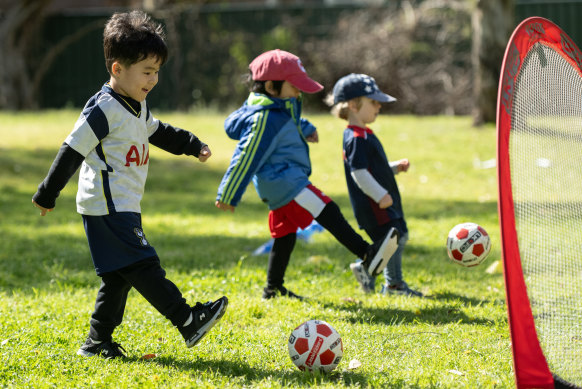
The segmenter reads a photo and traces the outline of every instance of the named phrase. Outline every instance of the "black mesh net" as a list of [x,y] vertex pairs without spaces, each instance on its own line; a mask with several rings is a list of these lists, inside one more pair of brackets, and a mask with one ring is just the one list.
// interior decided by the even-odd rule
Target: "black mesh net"
[[578,386],[582,386],[582,78],[576,69],[555,50],[538,42],[530,50],[525,59],[516,83],[512,111],[512,127],[509,140],[509,153],[517,235],[524,277],[540,343],[551,371],[563,379]]

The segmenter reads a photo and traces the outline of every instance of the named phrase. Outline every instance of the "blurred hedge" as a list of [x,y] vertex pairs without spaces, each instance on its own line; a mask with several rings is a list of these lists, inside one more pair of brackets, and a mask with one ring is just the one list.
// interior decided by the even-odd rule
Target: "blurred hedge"
[[[161,71],[159,84],[147,101],[158,109],[190,109],[194,107],[229,109],[239,105],[247,95],[246,85],[242,81],[250,61],[263,51],[278,48],[290,51],[300,56],[309,74],[325,86],[324,92],[307,97],[307,108],[311,110],[326,110],[323,100],[338,78],[350,72],[362,72],[374,76],[381,88],[398,98],[398,102],[386,108],[391,111],[424,114],[468,114],[471,109],[471,47],[470,2],[465,0],[447,1],[428,0],[374,8],[348,5],[335,6],[313,5],[268,7],[202,6],[177,7],[155,11],[151,14],[166,26],[171,58]],[[102,30],[95,30],[69,46],[53,66],[43,84],[42,107],[81,106],[108,79],[102,55]],[[50,16],[45,25],[45,33],[39,41],[39,47],[57,43],[79,26],[101,19],[105,20],[110,14],[62,14]]]

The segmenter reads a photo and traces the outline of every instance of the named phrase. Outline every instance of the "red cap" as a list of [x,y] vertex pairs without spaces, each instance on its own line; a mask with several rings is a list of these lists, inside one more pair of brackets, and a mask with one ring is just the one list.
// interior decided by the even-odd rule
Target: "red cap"
[[250,63],[249,68],[251,71],[253,80],[258,81],[273,81],[282,80],[287,81],[300,90],[307,93],[316,93],[323,89],[322,85],[308,77],[300,59],[295,55],[288,52],[277,49],[262,53]]

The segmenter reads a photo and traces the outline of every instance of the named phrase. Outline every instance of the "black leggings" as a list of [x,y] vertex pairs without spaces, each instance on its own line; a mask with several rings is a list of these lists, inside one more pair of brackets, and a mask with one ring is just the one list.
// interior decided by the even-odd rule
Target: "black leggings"
[[[344,217],[339,208],[334,202],[330,202],[324,208],[320,214],[315,220],[328,231],[345,247],[359,258],[363,258],[369,246],[367,242],[352,228]],[[272,288],[283,286],[285,273],[296,241],[296,233],[292,233],[285,236],[274,239],[273,247],[270,253],[267,275],[267,287]]]
[[183,325],[189,317],[191,309],[175,284],[166,278],[166,272],[161,266],[159,258],[155,256],[137,262],[121,269],[106,273],[101,276],[101,285],[96,298],[95,309],[90,320],[90,330],[89,335],[93,340],[106,341],[110,340],[114,329],[121,324],[129,291],[133,287],[153,306],[176,326]]

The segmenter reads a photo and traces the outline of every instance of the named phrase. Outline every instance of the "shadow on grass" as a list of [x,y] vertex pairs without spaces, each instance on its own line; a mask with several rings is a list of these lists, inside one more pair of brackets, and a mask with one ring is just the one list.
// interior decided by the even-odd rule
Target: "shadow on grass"
[[[57,151],[46,150],[2,149],[0,155],[0,231],[3,243],[0,253],[0,290],[35,288],[44,288],[56,282],[81,287],[94,284],[95,275],[81,221],[75,206],[76,176],[71,181],[58,199],[56,210],[42,219],[32,206],[30,200],[37,184],[44,178]],[[246,255],[245,264],[266,269],[266,258],[249,256],[252,251],[269,239],[267,226],[268,208],[258,200],[253,188],[249,187],[241,205],[234,214],[219,211],[214,206],[216,191],[225,170],[216,165],[199,163],[192,158],[185,157],[177,159],[152,159],[142,207],[144,215],[169,215],[168,226],[179,225],[180,215],[194,219],[198,216],[211,216],[214,223],[226,225],[231,224],[237,229],[230,237],[213,233],[212,225],[206,230],[212,234],[203,235],[196,232],[205,230],[203,224],[186,233],[164,225],[144,226],[147,236],[156,249],[166,269],[186,273],[208,269],[230,271],[242,257]],[[407,214],[419,218],[433,219],[449,213],[465,217],[467,212],[488,213],[497,211],[494,203],[410,199],[407,203]],[[332,258],[330,269],[342,268],[353,256],[338,243],[332,240],[328,243],[313,243],[303,249],[299,243],[293,255],[292,267],[305,267],[305,271],[314,271],[313,265],[299,265],[296,259],[319,255]],[[444,251],[411,244],[405,253],[424,258],[440,258]],[[249,223],[265,223],[265,236],[258,238],[242,236]],[[334,195],[334,200],[338,203],[346,216],[351,215],[348,195]],[[431,271],[446,272],[439,270],[438,265],[429,264]],[[444,299],[450,296],[435,296]]]
[[[259,381],[267,379],[271,380],[274,378],[281,381],[283,387],[311,387],[315,384],[331,384],[341,382],[348,385],[360,385],[366,388],[367,384],[366,376],[353,371],[344,372],[334,371],[328,374],[318,373],[320,372],[310,373],[297,370],[292,372],[263,368],[258,368],[243,361],[217,360],[196,359],[192,361],[177,359],[171,356],[161,356],[149,361],[155,363],[163,367],[178,369],[186,373],[190,373],[198,371],[210,371],[221,375],[225,377],[236,377],[243,381],[236,383],[251,387]],[[131,358],[130,360],[143,363],[143,361]]]
[[370,323],[391,325],[395,325],[415,323],[440,324],[462,323],[469,324],[485,324],[490,325],[493,321],[486,318],[469,317],[456,306],[445,306],[421,308],[417,308],[414,310],[408,310],[393,308],[389,306],[385,307],[366,307],[359,304],[347,303],[342,304],[326,302],[320,302],[321,305],[327,309],[331,309],[346,312],[346,316],[342,319],[352,323]]

